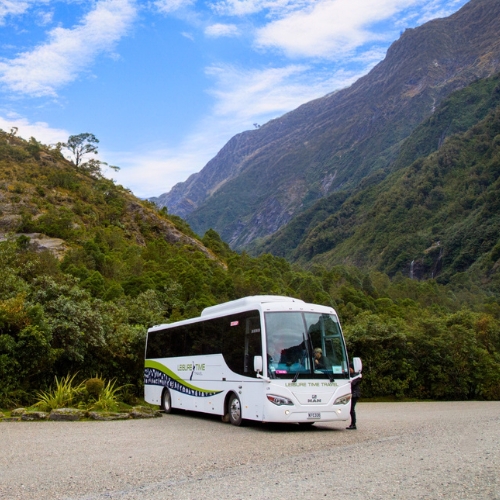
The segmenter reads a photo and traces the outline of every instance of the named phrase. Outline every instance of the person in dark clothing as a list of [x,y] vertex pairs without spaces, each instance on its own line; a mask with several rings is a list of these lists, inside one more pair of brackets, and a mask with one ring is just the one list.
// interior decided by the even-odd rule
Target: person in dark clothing
[[317,370],[326,369],[326,366],[325,359],[322,353],[322,349],[318,347],[314,349],[314,368]]
[[352,363],[350,363],[349,372],[351,377],[351,409],[350,411],[351,423],[349,427],[346,428],[349,430],[353,430],[357,429],[356,424],[356,416],[355,407],[357,402],[361,395],[360,387],[361,381],[361,373],[356,374]]

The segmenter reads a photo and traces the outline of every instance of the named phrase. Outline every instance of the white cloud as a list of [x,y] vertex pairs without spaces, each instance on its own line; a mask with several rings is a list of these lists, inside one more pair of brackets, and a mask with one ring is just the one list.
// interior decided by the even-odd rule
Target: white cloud
[[194,4],[196,0],[155,0],[154,4],[160,12],[167,14],[171,13]]
[[30,123],[26,118],[13,115],[8,115],[4,117],[0,115],[0,129],[9,132],[13,127],[17,127],[18,130],[16,135],[27,140],[31,137],[33,137],[38,141],[46,145],[53,145],[57,143],[66,141],[71,134],[65,130],[52,128],[45,122],[40,122]]
[[210,37],[214,37],[235,36],[239,34],[239,31],[236,25],[232,24],[215,24],[208,26],[205,30],[205,34]]
[[365,69],[360,73],[355,74],[342,70],[324,72],[318,71],[314,72],[311,67],[304,65],[291,65],[281,68],[272,68],[261,70],[250,70],[240,69],[230,66],[212,66],[205,71],[216,80],[216,86],[210,92],[217,100],[214,110],[215,115],[221,117],[233,117],[240,123],[240,128],[247,128],[250,124],[257,122],[261,123],[291,110],[308,101],[325,95],[335,89],[344,87],[354,82],[356,78],[365,73]]
[[18,15],[22,14],[33,4],[38,0],[0,0],[0,25],[4,24],[6,17],[10,15]]
[[457,10],[461,6],[466,3],[467,0],[449,0],[445,2],[441,0],[433,0],[424,5],[418,17],[418,24],[422,24],[430,20],[434,19],[447,17]]
[[369,30],[371,24],[387,19],[393,15],[399,10],[408,8],[420,0],[379,0],[375,2],[371,0],[319,0],[306,9],[293,12],[280,19],[271,22],[257,31],[256,47],[274,48],[282,51],[290,57],[321,57],[335,60],[344,56],[365,43],[381,40],[381,35]]
[[0,81],[14,91],[35,96],[54,95],[57,88],[74,80],[85,69],[89,66],[97,55],[111,49],[114,45],[126,32],[136,14],[133,0],[100,0],[96,5],[94,9],[87,14],[79,25],[72,29],[67,29],[59,27],[52,30],[49,34],[50,42],[37,47],[32,51],[19,54],[17,58],[6,62],[0,62]]
[[53,20],[54,12],[52,11],[41,12],[43,11],[37,13],[37,24],[41,26],[45,26],[51,24]]
[[211,8],[217,13],[221,15],[236,16],[243,16],[260,12],[267,9],[272,15],[283,15],[288,12],[296,10],[300,10],[308,7],[315,0],[220,0],[212,3]]
[[202,168],[216,152],[212,149],[206,150],[196,148],[195,150],[188,140],[184,145],[174,149],[160,149],[143,152],[104,152],[103,155],[109,163],[120,167],[120,171],[110,173],[109,177],[115,179],[117,183],[131,190],[133,194],[141,198],[148,198],[168,192],[176,183],[185,181],[193,172],[201,170]]

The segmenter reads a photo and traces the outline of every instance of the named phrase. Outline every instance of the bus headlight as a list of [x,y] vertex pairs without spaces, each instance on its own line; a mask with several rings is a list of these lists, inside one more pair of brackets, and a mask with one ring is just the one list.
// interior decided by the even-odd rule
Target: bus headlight
[[338,398],[334,401],[334,404],[340,404],[344,405],[348,404],[351,399],[351,394],[347,394]]
[[289,399],[282,396],[273,395],[268,393],[267,398],[271,403],[272,403],[278,406],[287,405],[292,407],[294,403]]

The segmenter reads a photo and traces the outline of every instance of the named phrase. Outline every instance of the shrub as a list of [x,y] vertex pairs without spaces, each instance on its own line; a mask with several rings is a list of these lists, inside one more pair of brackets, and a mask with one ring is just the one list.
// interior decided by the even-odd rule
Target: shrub
[[78,401],[83,389],[83,382],[76,386],[73,385],[76,374],[70,377],[69,375],[59,380],[55,377],[56,386],[55,388],[45,392],[37,392],[38,401],[34,406],[39,408],[44,411],[60,408],[69,407]]
[[116,411],[119,406],[119,394],[122,388],[123,387],[116,387],[116,380],[110,380],[102,389],[97,400],[91,407],[92,410],[112,411]]
[[102,391],[104,387],[104,382],[101,378],[97,377],[96,377],[88,379],[85,383],[85,388],[89,396],[93,397],[97,400]]

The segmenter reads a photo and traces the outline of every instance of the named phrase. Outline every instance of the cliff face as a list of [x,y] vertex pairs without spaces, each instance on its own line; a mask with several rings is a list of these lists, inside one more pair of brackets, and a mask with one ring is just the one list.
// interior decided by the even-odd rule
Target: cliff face
[[368,175],[389,165],[397,156],[401,143],[421,122],[432,114],[439,103],[453,91],[464,87],[473,81],[496,73],[500,68],[500,3],[496,0],[473,0],[452,16],[432,21],[416,29],[408,29],[389,49],[385,59],[368,74],[350,87],[310,102],[256,130],[245,132],[232,138],[202,170],[155,200],[161,206],[167,206],[169,212],[183,216],[200,235],[212,226],[233,248],[243,248],[257,238],[272,234],[318,200],[332,193],[353,188]]

